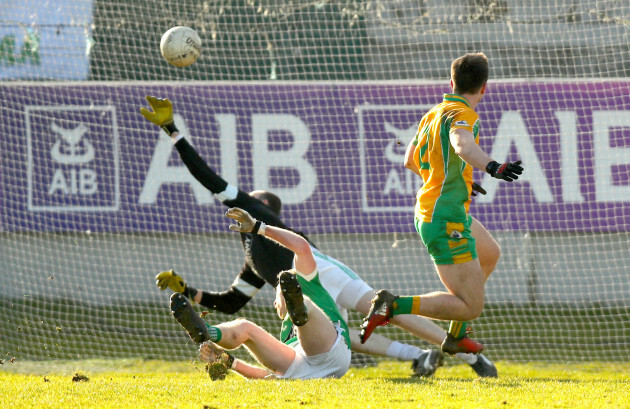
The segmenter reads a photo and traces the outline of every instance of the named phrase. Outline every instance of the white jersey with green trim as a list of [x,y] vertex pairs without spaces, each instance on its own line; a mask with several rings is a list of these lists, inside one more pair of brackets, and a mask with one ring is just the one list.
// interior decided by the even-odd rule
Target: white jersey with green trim
[[[311,274],[307,277],[298,272],[297,277],[304,295],[306,296],[324,312],[335,326],[341,328],[342,334],[349,349],[351,346],[347,324],[337,306],[335,301],[322,285],[319,278],[318,269]],[[281,333],[280,337],[281,341],[287,344],[291,344],[297,340],[297,335],[288,314],[282,324]]]
[[315,248],[311,247],[312,252],[316,262],[318,271],[320,276],[324,275],[331,271],[338,273],[340,272],[348,276],[353,279],[359,279],[360,277],[351,269],[343,263],[333,258],[322,253]]

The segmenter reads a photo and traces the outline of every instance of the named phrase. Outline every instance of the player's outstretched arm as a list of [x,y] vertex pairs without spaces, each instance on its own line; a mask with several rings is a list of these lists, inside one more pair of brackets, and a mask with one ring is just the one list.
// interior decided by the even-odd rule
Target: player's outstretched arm
[[219,175],[211,168],[207,164],[185,138],[181,138],[176,142],[175,146],[183,162],[194,177],[205,187],[213,193],[215,197],[225,205],[229,207],[236,207],[241,208],[247,211],[257,219],[269,225],[286,227],[278,215],[273,212],[268,206],[258,199],[253,197],[246,192],[235,186],[230,184]]
[[229,226],[230,230],[245,233],[261,234],[277,242],[295,253],[295,266],[297,270],[307,274],[315,270],[316,263],[309,244],[305,238],[289,230],[273,226],[268,226],[260,221],[255,219],[245,210],[238,208],[230,208],[226,213],[227,217],[234,219],[237,223]]
[[[151,96],[145,96],[152,110],[142,107],[140,108],[140,112],[146,119],[165,130],[166,133],[173,138],[176,147],[184,163],[194,177],[215,195],[219,195],[223,194],[226,198],[235,198],[239,191],[236,187],[231,186],[222,178],[212,170],[196,151],[180,133],[174,124],[173,115],[173,108],[170,100]],[[218,199],[223,201],[224,198],[218,196]],[[244,191],[243,194],[247,195]]]
[[504,180],[510,182],[517,179],[523,171],[523,167],[521,165],[521,161],[511,162],[500,164],[494,160],[488,155],[476,144],[473,133],[466,129],[458,128],[451,131],[450,136],[450,142],[454,149],[456,154],[469,164],[477,168],[485,171],[495,178]]
[[145,96],[152,110],[148,110],[147,108],[143,107],[140,108],[140,113],[148,120],[161,128],[170,136],[179,131],[174,124],[172,102],[167,98],[160,98],[153,96]]
[[240,273],[227,291],[220,292],[202,291],[198,292],[198,297],[195,301],[207,308],[228,314],[233,314],[237,312],[248,303],[261,288],[265,285],[265,281],[252,271],[250,266],[245,263]]
[[175,126],[173,118],[173,108],[170,100],[151,96],[146,97],[152,110],[143,107],[139,110],[146,119],[164,129],[167,134],[172,137],[176,148],[183,162],[192,175],[205,187],[214,194],[216,198],[228,207],[238,207],[246,210],[255,217],[270,225],[286,227],[278,216],[267,206],[259,200],[251,196],[246,192],[227,182],[209,166]]

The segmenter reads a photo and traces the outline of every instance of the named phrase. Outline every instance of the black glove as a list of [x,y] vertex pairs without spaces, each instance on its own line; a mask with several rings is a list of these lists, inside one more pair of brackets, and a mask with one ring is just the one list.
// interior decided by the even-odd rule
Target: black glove
[[482,186],[476,183],[473,183],[472,186],[471,196],[477,196],[477,192],[482,195],[486,195],[487,192],[485,190]]
[[518,175],[522,174],[524,168],[519,164],[523,163],[519,160],[515,162],[509,162],[501,164],[495,161],[491,161],[486,167],[486,171],[493,177],[511,182],[514,180],[518,179]]

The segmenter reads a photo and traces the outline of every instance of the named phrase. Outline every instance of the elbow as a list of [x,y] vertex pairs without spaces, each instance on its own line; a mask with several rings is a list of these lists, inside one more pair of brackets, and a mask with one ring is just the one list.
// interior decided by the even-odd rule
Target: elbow
[[455,153],[460,157],[465,156],[467,150],[466,149],[465,145],[463,145],[458,143],[452,145]]
[[295,247],[294,252],[295,253],[299,255],[309,254],[311,251],[311,249],[309,244],[305,239],[301,239],[298,244],[297,242]]

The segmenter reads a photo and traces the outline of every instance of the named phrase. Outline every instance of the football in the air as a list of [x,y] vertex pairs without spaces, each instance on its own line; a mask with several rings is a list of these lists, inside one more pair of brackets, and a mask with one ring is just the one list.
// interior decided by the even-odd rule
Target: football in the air
[[161,54],[168,63],[178,67],[184,67],[189,66],[195,62],[199,57],[201,53],[201,40],[196,31],[188,27],[182,26],[176,26],[165,32],[161,39],[160,46]]

